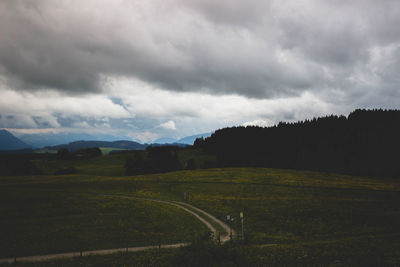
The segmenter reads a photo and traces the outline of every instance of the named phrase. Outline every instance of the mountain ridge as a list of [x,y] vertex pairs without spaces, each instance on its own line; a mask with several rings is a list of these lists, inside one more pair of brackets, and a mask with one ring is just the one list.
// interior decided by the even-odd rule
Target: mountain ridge
[[31,148],[31,146],[22,141],[18,138],[8,131],[4,129],[1,129],[0,132],[0,150],[18,150],[27,149]]

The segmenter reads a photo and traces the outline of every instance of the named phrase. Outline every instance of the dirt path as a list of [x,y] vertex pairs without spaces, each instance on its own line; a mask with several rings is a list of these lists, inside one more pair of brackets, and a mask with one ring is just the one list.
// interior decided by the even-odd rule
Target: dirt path
[[[177,244],[172,244],[157,246],[148,246],[134,247],[110,249],[97,250],[77,252],[63,253],[22,257],[14,258],[6,258],[0,259],[0,264],[6,263],[23,262],[36,262],[67,258],[71,258],[80,256],[97,255],[103,255],[121,252],[129,252],[140,251],[159,248],[176,248],[190,244],[188,243],[175,243]],[[230,238],[229,234],[230,228],[223,222],[212,215],[196,207],[186,203],[175,201],[171,201],[148,198],[136,197],[135,196],[123,195],[103,194],[104,196],[143,200],[144,200],[162,203],[175,206],[187,212],[195,217],[209,228],[215,238],[218,238],[218,232],[214,226],[210,222],[199,215],[198,213],[205,215],[208,218],[215,223],[221,226],[225,231],[225,233],[221,233],[220,240],[222,243],[227,242]],[[199,212],[197,213],[192,210]],[[235,235],[233,230],[233,235]]]
[[[227,224],[222,221],[218,219],[212,215],[196,207],[189,204],[180,202],[175,202],[178,203],[181,205],[184,205],[189,207],[205,215],[213,221],[219,225],[224,229],[225,233],[222,234],[220,239],[222,243],[227,242],[230,238],[230,228]],[[235,236],[236,234],[236,233],[232,228],[232,235]]]
[[47,261],[57,259],[73,258],[74,257],[94,255],[104,255],[116,253],[121,252],[133,252],[161,248],[176,248],[188,245],[188,243],[178,243],[176,244],[172,244],[156,246],[149,246],[133,247],[123,248],[109,249],[97,250],[87,251],[77,252],[63,253],[43,255],[20,257],[16,258],[18,259],[12,258],[0,259],[0,264],[5,263],[10,263],[19,262],[36,262]]
[[[135,199],[144,200],[166,204],[175,206],[189,213],[194,216],[210,229],[210,230],[215,238],[217,235],[217,231],[214,226],[209,223],[209,222],[199,215],[191,210],[183,206],[185,203],[173,201],[159,200],[158,199],[146,198],[136,197],[124,195],[106,195],[104,196],[123,197],[121,198]],[[202,213],[212,216],[204,211],[203,211],[199,209]],[[192,208],[196,208],[194,206],[188,205]],[[214,216],[215,220],[218,220],[215,218]]]
[[[201,209],[187,203],[176,201],[161,200],[157,199],[137,197],[125,195],[104,195],[107,196],[114,196],[135,199],[144,200],[148,200],[150,201],[163,203],[176,206],[180,208],[193,215],[209,228],[213,234],[214,238],[217,238],[218,232],[208,221],[198,215],[199,214],[192,211],[194,210],[204,215],[216,224],[220,225],[224,231],[223,233],[220,233],[220,240],[222,243],[227,242],[230,238],[230,227],[225,223],[209,213]],[[236,232],[232,229],[232,235],[235,236]],[[191,208],[193,210],[190,210],[184,206]]]

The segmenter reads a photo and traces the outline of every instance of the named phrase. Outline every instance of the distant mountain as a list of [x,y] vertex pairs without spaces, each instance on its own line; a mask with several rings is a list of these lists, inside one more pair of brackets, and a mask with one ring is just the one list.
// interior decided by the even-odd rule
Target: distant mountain
[[153,144],[169,144],[176,143],[177,141],[176,139],[168,137],[161,137],[163,138],[159,138],[154,141]]
[[49,146],[54,146],[62,144],[67,144],[79,140],[107,141],[112,141],[123,140],[128,139],[128,137],[122,136],[115,136],[102,134],[100,135],[92,135],[84,133],[42,133],[38,134],[25,134],[18,136],[19,139],[33,147],[39,148]]
[[[30,147],[36,148],[40,148],[52,146],[65,145],[79,140],[102,141],[112,142],[122,140],[127,140],[131,138],[124,136],[116,136],[112,135],[100,134],[93,135],[85,133],[39,133],[37,134],[26,134],[16,135],[19,139]],[[184,145],[193,145],[196,138],[203,137],[205,138],[210,136],[210,133],[204,133],[185,137],[179,140],[169,137],[163,137],[158,139],[154,141],[152,145],[166,145],[164,144],[181,146]]]
[[29,148],[32,147],[23,142],[12,134],[6,130],[0,130],[0,150],[20,150]]
[[194,141],[198,138],[202,138],[200,137],[206,138],[212,135],[210,134],[212,133],[202,133],[204,134],[199,134],[185,137],[176,141],[178,143],[186,144],[191,145],[193,145]]
[[167,145],[165,144],[172,145],[176,145],[180,146],[189,145],[193,145],[194,141],[198,138],[202,138],[200,137],[206,138],[212,135],[210,134],[212,133],[205,133],[201,134],[194,135],[190,136],[187,136],[177,140],[177,139],[172,138],[168,137],[164,137],[157,139],[153,142],[152,146],[161,145]]
[[66,148],[70,151],[75,151],[81,149],[81,148],[98,147],[116,148],[130,150],[145,150],[148,145],[135,142],[133,141],[122,140],[118,141],[112,141],[114,142],[106,141],[77,141],[66,144],[59,145],[55,146],[49,146],[45,147],[45,149],[54,150],[58,150],[62,148]]
[[164,144],[154,143],[148,144],[148,146],[155,147],[171,146],[179,147],[183,148],[188,146],[187,144],[179,143],[173,142],[175,143],[162,143]]

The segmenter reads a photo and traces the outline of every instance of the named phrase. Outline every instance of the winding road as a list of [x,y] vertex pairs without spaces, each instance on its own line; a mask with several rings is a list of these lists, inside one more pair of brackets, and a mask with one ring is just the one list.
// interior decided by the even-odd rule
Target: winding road
[[[227,242],[230,238],[229,234],[230,232],[230,227],[222,221],[210,214],[190,204],[176,201],[172,201],[124,195],[108,194],[101,194],[110,197],[114,197],[152,201],[172,205],[183,210],[192,215],[200,221],[211,231],[214,238],[219,238],[221,243]],[[80,256],[97,255],[103,255],[121,252],[133,252],[146,250],[160,248],[177,248],[183,246],[189,245],[189,243],[178,243],[174,244],[147,246],[121,248],[97,250],[77,252],[62,253],[54,254],[31,256],[12,258],[6,258],[0,259],[0,264],[4,263],[25,262],[36,262],[67,258],[71,258]],[[213,225],[218,225],[225,231],[219,234],[217,230]],[[236,235],[235,231],[232,229],[232,235]]]

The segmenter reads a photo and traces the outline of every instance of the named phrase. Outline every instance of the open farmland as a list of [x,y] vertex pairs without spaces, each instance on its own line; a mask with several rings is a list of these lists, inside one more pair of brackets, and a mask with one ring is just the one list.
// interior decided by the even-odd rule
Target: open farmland
[[[26,178],[12,177],[13,181],[2,179],[0,189],[0,211],[2,215],[0,222],[0,258],[76,251],[175,243],[191,241],[194,235],[207,231],[205,227],[197,220],[185,212],[175,207],[166,204],[137,199],[130,199],[119,196],[103,194],[102,186],[107,186],[107,181],[92,181],[79,177],[64,177],[64,179],[33,177]],[[136,187],[131,182],[128,186]]]
[[161,240],[164,244],[192,240],[195,235],[206,231],[205,227],[189,215],[173,207],[153,202],[123,199],[117,195],[147,197],[159,199],[183,201],[184,192],[190,195],[189,202],[223,220],[230,213],[236,218],[232,225],[240,234],[239,212],[244,210],[246,243],[237,251],[251,250],[253,261],[260,263],[289,264],[295,262],[312,263],[318,262],[328,264],[338,260],[343,263],[374,262],[387,264],[398,263],[400,259],[398,247],[400,232],[398,228],[400,221],[400,184],[398,180],[368,178],[303,171],[254,168],[227,168],[177,172],[129,177],[112,177],[85,175],[10,177],[1,177],[1,214],[8,214],[1,219],[1,245],[2,257],[12,256],[15,251],[29,255],[65,251],[76,251],[81,248],[88,249],[123,247],[129,245],[157,244]]

